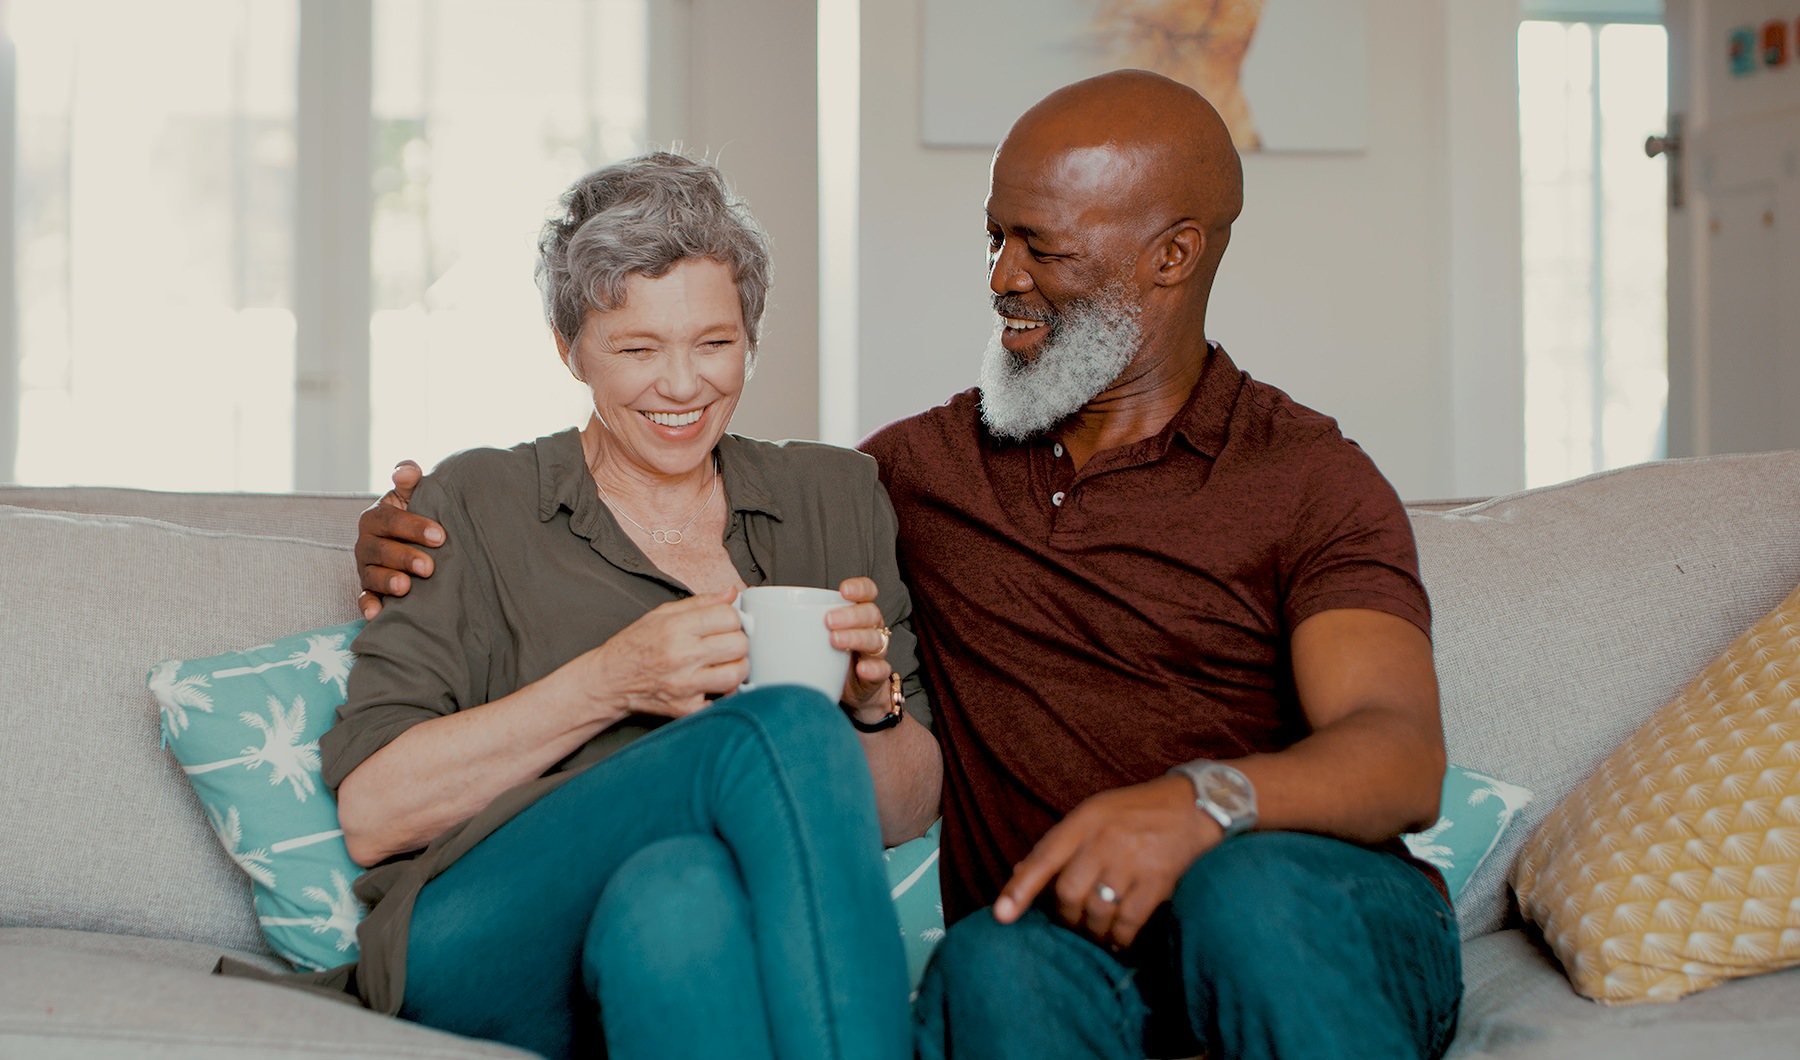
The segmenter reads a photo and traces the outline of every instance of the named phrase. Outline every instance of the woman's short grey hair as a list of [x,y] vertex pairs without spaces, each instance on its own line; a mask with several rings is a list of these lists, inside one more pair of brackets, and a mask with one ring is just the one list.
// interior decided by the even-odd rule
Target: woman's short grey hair
[[548,220],[541,231],[536,276],[543,297],[547,321],[565,341],[573,343],[589,308],[610,311],[624,305],[627,280],[634,275],[658,278],[686,259],[715,259],[730,268],[739,292],[749,350],[756,350],[772,271],[767,236],[715,166],[674,152],[654,152],[601,168],[579,179],[561,199],[561,215]]

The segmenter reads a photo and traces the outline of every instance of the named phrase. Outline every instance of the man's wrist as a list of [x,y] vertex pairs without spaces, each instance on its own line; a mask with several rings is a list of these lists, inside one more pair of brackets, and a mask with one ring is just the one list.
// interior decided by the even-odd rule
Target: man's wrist
[[1168,772],[1184,776],[1191,783],[1195,807],[1218,825],[1225,840],[1253,829],[1259,819],[1255,789],[1248,777],[1228,763],[1203,759],[1177,765]]

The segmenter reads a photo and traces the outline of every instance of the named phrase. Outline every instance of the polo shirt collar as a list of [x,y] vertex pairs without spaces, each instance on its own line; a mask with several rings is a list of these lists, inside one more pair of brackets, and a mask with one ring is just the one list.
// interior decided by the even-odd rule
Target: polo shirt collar
[[[1209,351],[1200,376],[1187,402],[1164,431],[1165,438],[1181,437],[1198,452],[1210,458],[1216,458],[1225,446],[1231,419],[1244,384],[1244,374],[1229,357],[1221,345],[1209,341]],[[1166,441],[1162,447],[1166,451]]]

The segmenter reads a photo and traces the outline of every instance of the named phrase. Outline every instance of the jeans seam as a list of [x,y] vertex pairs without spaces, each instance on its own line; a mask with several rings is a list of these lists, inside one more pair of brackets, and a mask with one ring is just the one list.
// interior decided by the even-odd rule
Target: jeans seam
[[[778,745],[758,716],[747,710],[738,709],[716,715],[746,725],[759,741],[773,766],[773,772],[781,794],[782,809],[788,819],[788,833],[794,837],[805,879],[810,881],[816,878],[816,852],[812,850],[808,838],[798,826],[799,815],[796,808],[796,801],[786,769],[782,767],[776,749]],[[805,897],[810,924],[809,935],[812,939],[812,955],[819,982],[830,982],[818,929],[822,920],[816,888],[809,885]],[[822,1015],[828,1027],[827,1037],[836,1052],[840,1037],[832,1005],[824,1005]]]

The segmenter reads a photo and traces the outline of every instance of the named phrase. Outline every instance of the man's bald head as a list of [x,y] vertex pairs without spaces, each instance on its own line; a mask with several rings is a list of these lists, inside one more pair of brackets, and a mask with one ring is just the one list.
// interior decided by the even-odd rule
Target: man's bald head
[[1013,125],[995,158],[995,179],[1025,179],[1029,173],[1067,193],[1112,201],[1157,228],[1184,217],[1196,221],[1223,250],[1224,236],[1242,209],[1243,196],[1242,168],[1228,128],[1214,108],[1192,88],[1158,74],[1141,70],[1120,70],[1088,79],[1057,90],[1029,110]]
[[1189,87],[1145,71],[1121,71],[1073,84],[1051,95],[1020,117],[995,154],[986,206],[990,289],[999,321],[983,361],[983,421],[1000,438],[1021,438],[1056,428],[1085,413],[1089,424],[1109,423],[1111,404],[1097,402],[1108,390],[1140,411],[1186,400],[1208,351],[1203,325],[1213,282],[1242,200],[1241,167],[1228,130],[1212,106]]

